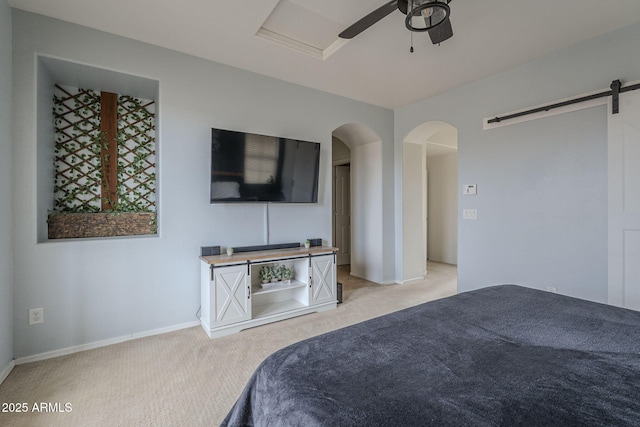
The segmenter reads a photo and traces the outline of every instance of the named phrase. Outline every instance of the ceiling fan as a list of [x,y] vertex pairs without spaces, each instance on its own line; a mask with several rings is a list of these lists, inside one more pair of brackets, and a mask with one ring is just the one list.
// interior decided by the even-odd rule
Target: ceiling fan
[[382,19],[393,12],[397,9],[406,15],[405,21],[405,25],[411,32],[428,32],[433,44],[438,44],[448,39],[453,36],[452,26],[450,20],[450,9],[449,4],[451,0],[393,0],[380,7],[362,18],[339,34],[339,38],[350,39],[356,36]]

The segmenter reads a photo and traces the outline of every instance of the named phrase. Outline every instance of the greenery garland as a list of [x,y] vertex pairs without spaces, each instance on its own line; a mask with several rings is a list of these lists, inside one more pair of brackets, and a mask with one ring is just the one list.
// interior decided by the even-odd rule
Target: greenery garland
[[[53,114],[56,135],[54,164],[55,170],[54,195],[54,209],[52,213],[88,213],[101,212],[101,197],[109,197],[109,192],[105,195],[101,194],[103,175],[101,169],[102,146],[107,143],[105,134],[100,131],[100,95],[97,91],[71,88],[59,88],[64,95],[54,95]],[[118,130],[116,140],[118,149],[117,174],[117,203],[111,203],[113,209],[109,211],[115,214],[123,212],[156,212],[155,114],[153,110],[154,103],[129,96],[118,96]],[[156,224],[155,214],[151,221]]]

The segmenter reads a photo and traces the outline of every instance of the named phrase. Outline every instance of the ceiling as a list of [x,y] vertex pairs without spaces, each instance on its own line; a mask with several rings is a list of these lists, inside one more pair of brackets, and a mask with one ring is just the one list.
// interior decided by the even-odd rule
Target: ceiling
[[410,53],[411,33],[404,27],[404,16],[397,10],[348,42],[338,41],[337,34],[363,16],[384,4],[386,0],[101,0],[7,0],[12,7],[53,17],[197,56],[301,85],[391,109],[403,106],[502,71],[573,44],[640,21],[640,0],[452,0],[450,5],[454,37],[437,46],[431,44],[426,33],[413,33],[414,53]]

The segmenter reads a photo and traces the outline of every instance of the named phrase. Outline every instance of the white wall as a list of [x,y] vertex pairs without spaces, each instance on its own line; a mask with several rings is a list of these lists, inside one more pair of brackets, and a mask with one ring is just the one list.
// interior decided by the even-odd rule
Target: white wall
[[385,282],[383,267],[384,263],[384,252],[380,237],[383,227],[383,194],[378,190],[382,188],[383,180],[382,169],[370,166],[382,164],[382,142],[372,142],[351,148],[351,171],[352,199],[352,241],[351,274],[355,276],[379,283]]
[[425,160],[426,156],[424,144],[406,143],[403,146],[403,214],[402,229],[405,248],[412,248],[404,253],[403,262],[403,272],[402,283],[413,280],[423,279],[427,272],[426,262],[427,256],[425,252],[425,227],[424,196],[426,192],[424,187],[426,171]]
[[457,216],[458,188],[458,157],[457,153],[427,157],[428,185],[428,260],[450,264],[457,264],[457,232],[458,220]]
[[[14,11],[13,29],[14,47],[14,132],[16,140],[13,162],[22,166],[14,172],[15,193],[14,328],[14,356],[19,357],[195,322],[199,303],[199,247],[205,245],[239,246],[264,243],[264,205],[211,205],[208,201],[209,183],[210,127],[218,127],[321,142],[319,203],[312,205],[271,205],[269,209],[271,243],[297,241],[302,242],[308,237],[320,237],[327,243],[331,242],[331,135],[333,130],[346,123],[361,123],[371,128],[382,140],[372,153],[383,166],[377,173],[379,199],[392,183],[382,184],[382,177],[393,171],[393,112],[113,35],[20,11]],[[153,79],[160,81],[159,118],[159,237],[109,239],[37,243],[36,182],[36,132],[35,57],[37,53]],[[378,217],[377,231],[392,242],[393,214]],[[27,323],[28,308],[44,307],[45,324],[30,327]],[[393,270],[377,265],[375,275],[393,274]],[[380,249],[393,253],[393,243],[378,245]]]
[[[455,126],[459,132],[459,183],[476,183],[479,195],[471,199],[458,196],[459,245],[458,252],[458,288],[462,291],[502,283],[516,283],[542,289],[555,285],[557,292],[602,302],[607,302],[607,110],[603,106],[486,131],[482,130],[482,118],[607,88],[612,80],[619,78],[626,82],[640,80],[640,56],[631,54],[640,42],[640,25],[635,25],[574,46],[513,69],[395,111],[395,144],[398,151],[406,134],[418,124],[428,120],[443,120]],[[462,220],[461,210],[475,207],[479,212],[477,221]]]
[[12,68],[12,16],[11,9],[5,0],[0,0],[0,200],[3,200],[0,204],[0,381],[2,381],[2,374],[13,358],[13,338],[12,321],[13,313],[12,256],[13,241],[12,230],[12,206],[10,202],[12,195],[12,164],[11,160],[12,146],[12,133],[11,129],[12,117],[12,88],[11,84]]

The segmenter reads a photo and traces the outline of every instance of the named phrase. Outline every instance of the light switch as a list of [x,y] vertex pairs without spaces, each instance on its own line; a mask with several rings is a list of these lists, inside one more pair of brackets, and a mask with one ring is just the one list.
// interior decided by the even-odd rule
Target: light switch
[[463,194],[466,195],[476,195],[477,193],[477,188],[476,184],[467,184],[463,185]]

